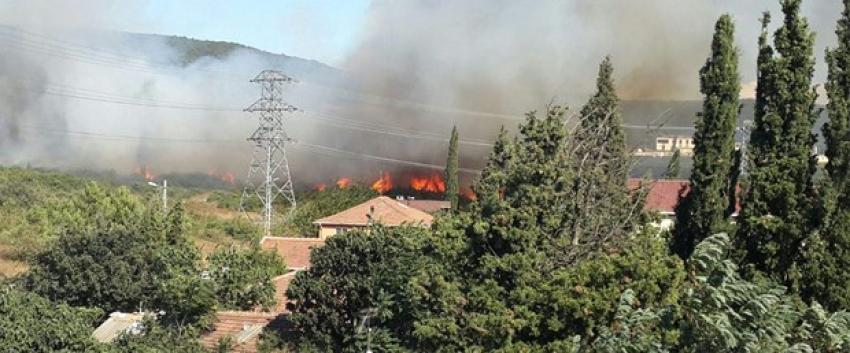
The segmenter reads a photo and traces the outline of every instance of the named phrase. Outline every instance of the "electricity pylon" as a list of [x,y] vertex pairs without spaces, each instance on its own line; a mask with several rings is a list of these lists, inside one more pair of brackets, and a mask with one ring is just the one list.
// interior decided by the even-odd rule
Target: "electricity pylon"
[[284,126],[284,119],[287,113],[298,111],[297,108],[283,101],[283,85],[296,81],[282,73],[274,70],[265,70],[249,82],[261,84],[261,97],[244,111],[259,114],[259,126],[247,140],[254,143],[254,150],[246,182],[240,202],[240,208],[247,216],[246,207],[246,201],[255,197],[259,199],[262,206],[261,222],[264,226],[265,236],[270,236],[273,222],[273,205],[276,198],[282,196],[289,204],[289,215],[295,210],[296,204],[293,184],[285,148],[285,144],[292,141],[286,133]]

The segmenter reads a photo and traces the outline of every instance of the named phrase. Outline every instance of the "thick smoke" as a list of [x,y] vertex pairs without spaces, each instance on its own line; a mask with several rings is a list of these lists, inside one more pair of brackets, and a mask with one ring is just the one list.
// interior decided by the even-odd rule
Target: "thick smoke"
[[[33,1],[0,2],[0,43],[5,49],[0,56],[0,164],[31,164],[46,167],[108,169],[127,174],[144,165],[158,173],[231,171],[243,177],[252,152],[246,141],[257,120],[239,110],[258,98],[258,88],[246,81],[265,68],[281,69],[302,81],[290,91],[288,100],[306,110],[290,121],[291,136],[301,143],[290,154],[294,175],[302,185],[349,176],[362,180],[374,179],[382,170],[407,173],[420,167],[359,158],[365,154],[438,165],[444,163],[447,137],[452,125],[458,125],[463,141],[461,166],[479,169],[489,149],[477,141],[490,141],[500,125],[514,126],[523,113],[555,101],[578,108],[592,92],[598,63],[606,54],[613,57],[619,94],[626,100],[699,100],[697,73],[707,54],[714,20],[725,11],[735,16],[741,59],[741,77],[744,84],[754,81],[755,50],[761,12],[770,9],[778,19],[778,1],[683,1],[548,0],[533,2],[501,0],[443,1],[373,1],[356,44],[340,63],[338,71],[308,61],[274,59],[257,51],[241,49],[219,58],[203,57],[185,66],[180,50],[161,37],[138,36],[115,31],[143,7],[143,2],[107,0],[85,1]],[[824,80],[823,48],[835,42],[833,31],[841,2],[807,0],[803,8],[818,36],[818,81]],[[307,145],[322,145],[350,152],[310,149]],[[204,109],[157,108],[149,105],[187,106]]]

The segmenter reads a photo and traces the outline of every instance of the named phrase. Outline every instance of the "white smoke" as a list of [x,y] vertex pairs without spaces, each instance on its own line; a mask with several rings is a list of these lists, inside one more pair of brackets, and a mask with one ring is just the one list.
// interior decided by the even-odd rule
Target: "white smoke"
[[[179,52],[164,39],[153,40],[118,32],[132,18],[134,28],[144,28],[143,20],[134,19],[145,2],[108,0],[84,1],[0,1],[0,36],[4,51],[0,56],[0,164],[34,164],[48,167],[110,169],[126,173],[143,164],[158,172],[203,172],[226,169],[244,177],[252,147],[244,140],[253,130],[256,120],[244,112],[161,108],[105,102],[109,101],[240,109],[256,100],[260,90],[246,81],[265,68],[280,68],[303,81],[291,90],[289,101],[307,111],[290,122],[292,137],[305,143],[320,144],[348,151],[354,155],[328,154],[299,147],[291,153],[294,175],[303,182],[330,181],[340,176],[374,177],[383,169],[411,168],[355,157],[364,154],[435,164],[443,164],[446,148],[444,141],[411,137],[408,130],[432,136],[447,136],[453,125],[459,125],[462,140],[490,140],[500,125],[514,125],[522,113],[554,101],[578,108],[593,90],[597,64],[606,54],[613,57],[618,88],[623,99],[699,99],[697,72],[708,52],[714,21],[722,12],[730,12],[736,20],[742,82],[751,82],[755,75],[755,50],[761,12],[768,9],[779,19],[778,1],[698,1],[654,0],[646,1],[584,0],[523,2],[504,0],[372,2],[360,37],[335,74],[322,73],[302,62],[283,67],[252,50],[238,50],[223,58],[204,57],[183,68]],[[823,48],[835,42],[833,31],[841,2],[808,0],[803,8],[817,34],[818,82],[824,81]],[[486,146],[462,144],[462,166],[480,168],[488,150]],[[339,127],[339,120],[364,122],[359,128]],[[377,126],[408,132],[389,134],[371,131]]]

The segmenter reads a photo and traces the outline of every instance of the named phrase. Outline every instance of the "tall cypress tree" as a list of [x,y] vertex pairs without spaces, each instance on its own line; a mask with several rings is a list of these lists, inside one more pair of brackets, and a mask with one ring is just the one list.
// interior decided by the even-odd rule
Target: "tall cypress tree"
[[738,64],[738,54],[734,42],[734,24],[730,15],[724,14],[717,20],[711,48],[711,54],[700,71],[701,92],[704,96],[702,112],[697,116],[694,139],[695,147],[692,172],[690,178],[691,189],[677,206],[676,213],[677,220],[675,228],[672,249],[684,259],[688,258],[696,245],[703,239],[727,228],[726,213],[730,178],[729,171],[733,168],[734,138],[738,112],[740,84],[737,68]]
[[763,19],[763,32],[759,40],[758,83],[756,94],[755,127],[751,134],[748,184],[736,240],[745,264],[795,288],[799,277],[799,264],[803,244],[815,225],[812,180],[816,165],[811,152],[816,137],[811,132],[817,113],[815,106],[816,95],[812,87],[814,34],[810,31],[806,19],[800,15],[800,0],[783,0],[781,4],[784,15],[783,25],[774,33],[774,48],[767,43],[768,14]]
[[679,149],[675,150],[670,159],[667,166],[664,177],[666,179],[675,179],[679,177],[680,173],[680,159],[681,153]]
[[456,126],[452,129],[445,172],[446,188],[445,195],[445,199],[451,202],[451,208],[457,210],[459,198],[459,186],[458,171],[459,165],[458,142],[458,132]]
[[850,196],[847,191],[850,178],[850,116],[850,0],[845,0],[842,14],[837,26],[838,48],[826,51],[826,59],[828,66],[828,74],[826,89],[829,100],[827,107],[829,120],[822,128],[827,148],[825,152],[829,160],[826,166],[828,177],[822,197],[827,216],[818,237],[814,238],[807,247],[807,261],[803,294],[805,298],[816,300],[830,310],[850,309],[850,273],[846,272],[850,264]]
[[827,49],[825,57],[828,65],[828,74],[826,89],[829,100],[827,107],[829,120],[823,127],[823,132],[827,148],[825,153],[829,160],[826,168],[834,185],[843,191],[845,190],[847,181],[850,176],[850,1],[844,0],[845,8],[839,21],[836,31],[838,39],[838,48],[831,50]]

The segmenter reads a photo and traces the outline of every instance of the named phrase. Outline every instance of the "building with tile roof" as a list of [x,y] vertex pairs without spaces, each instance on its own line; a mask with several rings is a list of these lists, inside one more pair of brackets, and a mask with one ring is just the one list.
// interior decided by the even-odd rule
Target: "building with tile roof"
[[[663,217],[659,227],[663,229],[667,229],[671,228],[675,219],[675,210],[680,198],[686,196],[690,190],[690,185],[688,180],[678,179],[662,179],[645,181],[641,179],[633,179],[629,179],[629,189],[635,190],[644,185],[648,188],[644,206],[644,210],[657,212]],[[740,208],[740,197],[739,195],[735,213],[731,216],[736,217]],[[740,196],[741,190],[739,186],[737,192]]]
[[380,196],[333,215],[318,220],[314,222],[319,228],[319,238],[323,239],[344,232],[353,228],[364,228],[373,223],[379,223],[386,226],[399,226],[404,224],[422,226],[430,226],[433,220],[433,216],[416,208],[410,206],[401,201],[384,196]]
[[325,240],[318,238],[301,238],[279,237],[264,237],[260,243],[261,247],[266,250],[271,250],[277,252],[284,260],[288,269],[293,270],[301,270],[309,267],[310,261],[310,249],[317,247],[324,246]]
[[200,337],[200,344],[209,350],[214,351],[222,341],[229,340],[232,348],[229,352],[236,353],[256,353],[260,335],[266,327],[273,323],[275,319],[279,317],[280,313],[258,312],[230,311],[224,311],[216,313],[216,319],[213,325],[213,329]]
[[451,202],[443,200],[424,200],[408,198],[402,198],[396,198],[396,200],[403,204],[408,206],[430,214],[433,214],[437,212],[451,209]]

